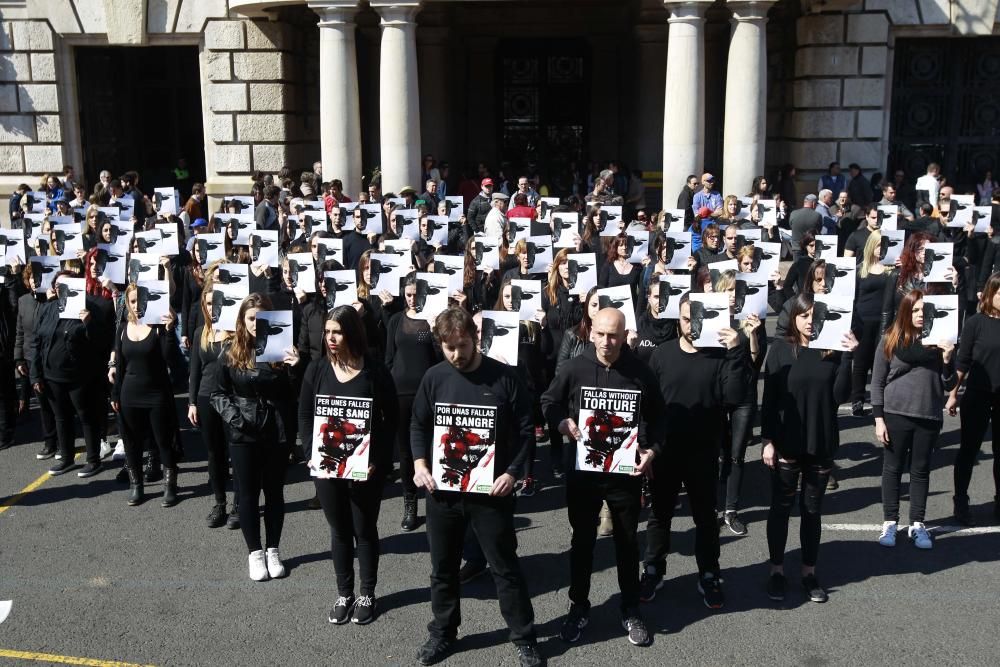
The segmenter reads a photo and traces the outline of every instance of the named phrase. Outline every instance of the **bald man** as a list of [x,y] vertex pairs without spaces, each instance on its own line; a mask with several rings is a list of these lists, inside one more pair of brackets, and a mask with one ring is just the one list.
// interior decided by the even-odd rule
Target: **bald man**
[[597,525],[603,500],[610,509],[614,531],[622,624],[632,645],[648,646],[650,638],[639,612],[639,578],[635,567],[638,557],[637,528],[640,508],[641,480],[661,448],[663,403],[655,377],[625,343],[625,318],[617,309],[607,308],[598,312],[592,323],[590,343],[579,356],[566,362],[540,400],[547,422],[569,438],[572,446],[565,448],[566,502],[572,534],[570,553],[570,607],[559,634],[566,642],[577,642],[589,619],[589,593]]

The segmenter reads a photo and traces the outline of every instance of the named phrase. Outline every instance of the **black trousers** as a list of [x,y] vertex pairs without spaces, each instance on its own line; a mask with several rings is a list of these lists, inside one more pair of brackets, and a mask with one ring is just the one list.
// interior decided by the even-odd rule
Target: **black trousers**
[[516,553],[517,541],[513,520],[514,512],[514,497],[497,498],[482,494],[465,494],[443,491],[427,494],[426,507],[428,537],[432,569],[430,580],[433,619],[427,627],[431,635],[440,638],[454,639],[461,623],[459,571],[466,527],[471,526],[484,553],[494,579],[501,613],[510,631],[510,640],[516,644],[533,644],[535,640],[534,617],[531,601]]
[[101,421],[105,419],[104,406],[102,400],[104,394],[95,387],[54,381],[45,381],[43,390],[48,393],[52,407],[60,452],[64,460],[73,461],[75,444],[75,426],[74,417],[79,416],[85,441],[87,462],[97,464],[100,460],[100,443]]
[[851,403],[864,401],[868,374],[872,369],[880,337],[880,321],[864,321],[859,331],[855,332],[859,342],[858,348],[856,349],[853,357]]
[[127,463],[135,471],[142,471],[143,445],[149,438],[155,443],[161,463],[168,468],[174,468],[176,464],[174,445],[176,419],[173,404],[164,402],[154,407],[132,405],[123,397],[119,410],[122,433]]
[[[821,506],[833,465],[832,460],[821,460],[810,457],[797,461],[779,461],[771,472],[772,486],[772,498],[767,521],[767,537],[770,559],[772,565],[782,565],[787,541],[788,527],[792,507],[797,494],[799,495],[800,519],[800,538],[803,566],[812,567],[816,565],[821,535]],[[801,493],[797,492],[800,475],[802,479]]]
[[941,420],[919,419],[886,412],[884,417],[890,440],[889,446],[883,448],[884,453],[881,484],[884,520],[898,522],[901,478],[909,456],[909,492],[910,500],[909,523],[924,522],[928,493],[931,455],[939,437],[942,425]]
[[18,399],[19,401],[17,386],[15,379],[15,368],[12,360],[2,359],[0,363],[0,446],[8,447],[14,445],[14,440],[17,417]]
[[39,411],[43,441],[47,447],[57,448],[58,441],[55,417],[49,393],[45,392],[41,393],[34,392],[38,401]]
[[346,480],[314,479],[317,494],[331,531],[331,554],[336,574],[338,595],[350,597],[355,592],[354,556],[356,552],[361,581],[360,594],[374,596],[377,583],[380,549],[377,523],[382,497],[383,480],[377,476],[364,482]]
[[[216,504],[226,504],[226,482],[229,475],[229,448],[226,440],[223,421],[211,404],[208,396],[197,396],[197,405],[200,433],[207,452],[207,463],[209,478],[209,484]],[[238,499],[238,481],[234,475],[233,479],[234,495]]]
[[684,443],[693,451],[674,455],[670,458],[666,455],[654,460],[654,478],[649,482],[653,500],[653,509],[647,521],[646,535],[647,543],[644,563],[646,567],[653,566],[660,576],[664,576],[671,540],[671,525],[681,485],[685,487],[695,525],[695,551],[699,574],[710,572],[718,576],[720,551],[719,530],[716,512],[716,481],[718,477],[717,460],[715,455],[716,443]]
[[401,394],[397,396],[399,408],[399,427],[397,431],[397,447],[400,465],[400,476],[405,496],[415,497],[417,490],[413,480],[414,474],[414,461],[410,443],[410,426],[414,396]]
[[288,449],[276,443],[237,444],[230,447],[230,456],[239,486],[239,516],[241,529],[249,552],[262,549],[260,529],[260,493],[264,492],[264,522],[266,533],[266,548],[279,547],[285,512],[283,490],[288,457]]
[[753,402],[738,406],[729,411],[729,437],[724,439],[722,445],[722,463],[720,471],[720,491],[723,496],[722,505],[727,512],[737,510],[739,502],[743,478],[746,452],[752,433],[756,409],[756,389],[753,395]]
[[573,603],[585,607],[590,607],[589,597],[593,564],[593,553],[597,537],[597,527],[603,500],[607,502],[611,515],[616,556],[617,575],[621,597],[620,606],[622,611],[637,609],[639,602],[639,578],[636,566],[639,556],[637,535],[641,493],[641,481],[639,477],[570,470],[567,474],[566,501],[569,521],[573,532],[570,547],[570,583],[569,598]]
[[961,441],[954,465],[954,483],[956,499],[968,502],[968,489],[971,480],[972,470],[983,441],[987,427],[992,423],[994,432],[992,442],[994,487],[996,496],[1000,496],[1000,441],[996,434],[997,426],[1000,422],[1000,393],[991,394],[967,388],[960,404]]

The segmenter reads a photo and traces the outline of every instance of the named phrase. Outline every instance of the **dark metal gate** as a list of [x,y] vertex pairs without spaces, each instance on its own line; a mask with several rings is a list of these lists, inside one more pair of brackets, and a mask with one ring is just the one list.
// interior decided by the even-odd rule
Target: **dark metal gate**
[[923,175],[929,162],[938,162],[949,181],[963,190],[971,187],[990,169],[996,178],[1000,149],[1000,37],[934,39],[916,38],[896,40],[891,117],[889,166],[892,170],[902,168],[910,179]]

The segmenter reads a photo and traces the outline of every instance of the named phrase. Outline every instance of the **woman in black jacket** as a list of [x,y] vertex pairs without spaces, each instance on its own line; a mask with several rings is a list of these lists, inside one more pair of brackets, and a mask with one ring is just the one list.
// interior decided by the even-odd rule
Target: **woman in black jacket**
[[[543,292],[543,308],[546,312],[547,325],[551,333],[554,350],[560,350],[564,334],[578,324],[582,316],[583,310],[579,296],[570,292],[569,285],[569,249],[563,249],[556,254],[549,269],[547,284]],[[552,371],[555,364],[550,364]]]
[[[31,268],[25,268],[23,275],[26,287],[29,291],[18,299],[14,351],[14,362],[17,373],[25,384],[21,398],[24,402],[23,410],[27,411],[29,367],[28,357],[33,349],[37,323],[36,314],[40,307],[47,299],[46,293],[36,291],[37,285]],[[35,455],[38,460],[48,460],[57,454],[57,439],[54,413],[48,394],[35,392],[38,403],[44,444],[42,450]]]
[[78,313],[68,313],[72,318],[63,319],[56,293],[62,279],[76,277],[72,272],[63,271],[56,274],[46,302],[37,308],[36,332],[29,358],[31,383],[36,393],[46,393],[53,409],[61,459],[48,471],[52,475],[60,475],[74,468],[74,417],[80,416],[86,447],[86,464],[77,476],[84,478],[97,474],[102,468],[100,460],[100,436],[106,408],[105,403],[104,378],[103,365],[107,362],[113,331],[113,313],[107,301],[87,294],[85,298],[85,309]]
[[836,451],[839,446],[838,408],[849,396],[852,352],[858,345],[853,333],[848,333],[843,342],[844,352],[810,348],[814,300],[811,295],[801,294],[793,300],[787,334],[773,341],[764,366],[764,392],[761,418],[762,460],[771,471],[772,496],[767,525],[767,534],[770,557],[770,575],[766,591],[772,600],[784,600],[785,588],[783,564],[790,514],[801,476],[800,509],[800,537],[802,553],[802,585],[808,598],[815,602],[825,602],[828,596],[817,580],[815,573],[821,534],[821,506]]
[[[318,496],[331,531],[331,553],[336,573],[338,597],[329,617],[329,622],[365,624],[373,620],[376,607],[375,596],[380,548],[377,525],[385,476],[392,468],[392,450],[398,425],[398,408],[394,381],[383,363],[367,355],[364,327],[360,317],[352,306],[339,306],[331,311],[324,324],[325,355],[310,363],[303,379],[298,411],[304,458],[308,460]],[[366,412],[368,417],[349,418],[342,414],[332,414],[331,405],[353,400],[364,403],[351,409]],[[361,578],[360,597],[354,597],[354,558],[356,552]],[[351,462],[363,453],[367,455],[367,469],[353,471]],[[325,417],[315,417],[320,409],[325,409]]]
[[[256,316],[259,311],[272,309],[270,302],[264,295],[252,294],[243,301],[238,314],[235,333],[222,351],[216,370],[217,387],[211,394],[212,407],[218,412],[226,428],[232,462],[239,484],[239,510],[240,524],[249,553],[249,570],[251,579],[258,581],[285,576],[286,572],[279,555],[279,546],[284,518],[283,485],[289,450],[280,416],[290,396],[287,366],[294,366],[300,359],[294,347],[285,351],[284,364],[257,364],[256,359]],[[262,490],[265,498],[264,519],[266,534],[266,555],[261,543],[259,510],[259,497]]]
[[169,372],[169,362],[172,346],[173,329],[176,319],[172,311],[163,317],[159,325],[150,326],[140,322],[139,289],[134,283],[125,289],[126,324],[115,337],[115,380],[112,390],[111,407],[120,417],[130,485],[129,506],[142,504],[144,497],[142,466],[143,445],[149,439],[156,443],[164,470],[164,490],[162,507],[173,507],[177,502],[177,457],[174,450],[176,422]]
[[239,528],[238,499],[238,480],[233,476],[233,505],[227,517],[226,508],[226,482],[229,475],[229,455],[223,423],[218,414],[212,407],[210,399],[212,392],[216,389],[217,365],[225,341],[229,339],[231,332],[214,329],[210,312],[214,283],[214,271],[208,270],[204,279],[203,290],[198,302],[202,314],[200,320],[205,323],[193,331],[189,369],[188,407],[187,414],[190,423],[198,429],[206,449],[209,484],[214,500],[214,504],[206,520],[209,528],[215,528],[226,524],[231,529]]
[[[405,280],[402,288],[407,310],[396,314],[390,319],[387,334],[385,362],[395,382],[399,409],[400,424],[410,424],[413,400],[423,375],[441,359],[429,324],[415,309],[417,277],[414,271]],[[400,463],[400,476],[404,491],[404,511],[401,528],[408,532],[416,529],[418,524],[417,511],[417,488],[413,481],[414,471],[413,455],[410,446],[409,428],[400,428],[397,432],[397,444]]]

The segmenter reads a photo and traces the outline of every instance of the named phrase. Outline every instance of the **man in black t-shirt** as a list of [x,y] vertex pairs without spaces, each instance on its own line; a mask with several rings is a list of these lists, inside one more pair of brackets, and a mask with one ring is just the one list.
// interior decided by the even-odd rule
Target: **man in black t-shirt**
[[863,254],[864,248],[871,233],[880,229],[881,225],[881,220],[877,205],[873,204],[868,204],[864,210],[864,226],[860,227],[848,237],[844,247],[844,257],[856,257],[860,260]]

